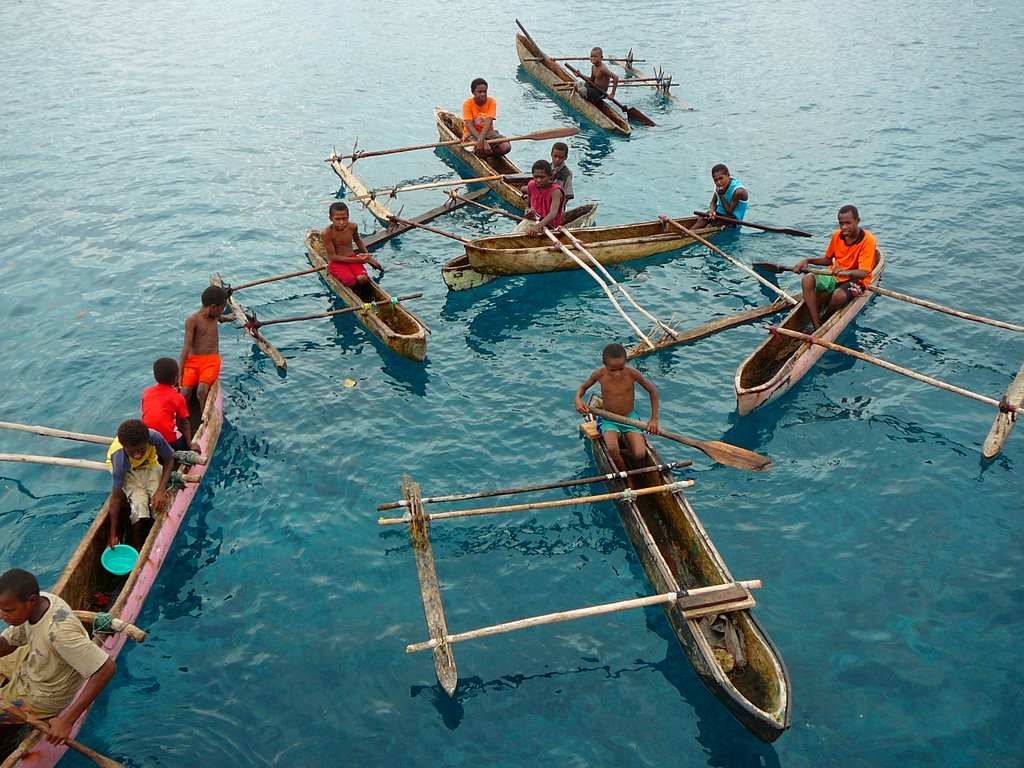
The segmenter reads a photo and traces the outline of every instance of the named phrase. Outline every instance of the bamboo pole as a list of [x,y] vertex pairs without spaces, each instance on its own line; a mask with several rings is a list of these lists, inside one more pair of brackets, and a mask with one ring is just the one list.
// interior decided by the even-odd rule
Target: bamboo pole
[[234,292],[259,285],[310,274],[323,271],[328,267],[314,267],[311,268],[271,277],[261,279],[235,286],[227,286],[226,289],[233,293]]
[[1018,332],[1024,332],[1024,325],[1020,325],[997,320],[953,309],[933,302],[872,285],[865,285],[866,289],[877,294],[944,313],[959,318],[995,327]]
[[[495,507],[470,509],[424,515],[425,520],[432,521],[461,517],[554,508],[612,500],[628,500],[657,493],[674,491],[692,487],[695,483],[692,479],[646,488],[579,497],[541,502],[535,502]],[[386,525],[400,524],[409,522],[408,515],[400,518],[378,518],[378,524]]]
[[548,614],[517,620],[460,633],[447,635],[441,638],[408,645],[405,652],[412,653],[432,649],[441,643],[449,644],[482,637],[509,632],[530,627],[562,622],[639,608],[671,603],[687,597],[711,596],[715,593],[733,589],[738,585],[748,590],[762,587],[760,580],[747,580],[712,586],[666,593]]
[[[590,61],[590,57],[526,57],[526,61]],[[642,59],[604,56],[602,60],[606,62],[619,63],[625,62],[628,63],[646,63],[646,60]]]
[[23,454],[0,453],[0,461],[58,466],[89,469],[99,471],[110,471],[105,462],[59,457]]
[[615,308],[633,330],[640,340],[653,349],[654,345],[651,341],[628,315],[623,309],[612,293],[606,282],[587,265],[567,248],[552,232],[549,228],[545,227],[543,232],[555,246],[572,260],[591,277],[595,280],[605,293]]
[[451,233],[410,220],[400,218],[397,216],[392,216],[393,221],[430,232],[455,240],[464,244],[469,244],[471,240],[456,235]]
[[1005,405],[1000,401],[942,381],[886,361],[880,358],[857,351],[816,337],[777,326],[765,326],[772,334],[788,336],[809,343],[813,343],[838,352],[930,385],[998,408],[1002,411],[1012,413],[1021,409],[1009,404]]
[[[45,734],[50,734],[50,728],[47,723],[35,717],[16,706],[0,700],[0,708],[19,721]],[[99,753],[76,740],[68,738],[65,743],[76,751],[92,760],[103,768],[127,768],[123,764]]]
[[799,301],[770,281],[758,274],[752,269],[730,255],[726,253],[705,238],[676,221],[665,215],[659,213],[659,219],[700,242],[731,263],[755,278],[759,282],[791,304],[795,306]]
[[464,203],[468,203],[484,210],[498,214],[519,222],[526,221],[524,217],[516,215],[498,208],[486,205],[474,200],[458,195],[455,190],[450,190],[446,193],[453,199]]
[[[620,471],[583,479],[561,481],[524,487],[423,498],[418,499],[421,504],[436,503],[441,503],[524,493],[544,490],[548,490],[602,482],[655,472],[671,471],[693,465],[692,461],[684,460],[625,471]],[[377,506],[377,511],[385,511],[398,508],[405,508],[409,503],[405,500],[387,503]]]
[[74,432],[37,425],[28,425],[10,422],[0,422],[0,428],[31,433],[41,435],[94,443],[108,445],[112,443],[114,438],[85,433]]

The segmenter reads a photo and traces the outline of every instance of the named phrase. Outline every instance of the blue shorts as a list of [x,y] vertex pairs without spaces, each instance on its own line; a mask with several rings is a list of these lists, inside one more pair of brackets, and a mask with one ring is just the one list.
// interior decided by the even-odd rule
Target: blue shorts
[[[629,425],[627,425],[597,417],[597,425],[599,432],[617,432],[622,434],[631,432],[644,433],[643,429]],[[634,409],[627,417],[636,420],[640,420],[638,413]]]

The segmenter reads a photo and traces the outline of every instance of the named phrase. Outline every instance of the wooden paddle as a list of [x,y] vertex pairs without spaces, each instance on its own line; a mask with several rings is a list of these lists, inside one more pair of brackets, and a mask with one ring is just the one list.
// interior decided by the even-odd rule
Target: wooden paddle
[[471,240],[456,235],[452,233],[412,221],[393,216],[392,221],[434,233],[460,242],[464,244],[472,242]]
[[485,183],[500,180],[518,180],[525,183],[531,178],[524,174],[494,174],[481,177],[453,179],[442,181],[418,184],[401,187],[386,188],[373,190],[365,194],[347,198],[349,202],[375,198],[382,195],[394,196],[398,193],[445,187],[455,187],[473,183]]
[[[69,738],[65,744],[90,759],[103,768],[127,768],[123,764],[101,754],[73,739]],[[48,724],[11,704],[0,701],[0,708],[8,714],[18,720],[45,734],[49,734],[50,729]]]
[[422,291],[388,300],[380,300],[366,303],[357,307],[349,307],[344,309],[308,315],[266,321],[252,320],[243,327],[247,329],[257,329],[269,325],[279,324],[331,317],[359,311],[363,311],[369,307],[387,305],[422,297]]
[[[464,144],[471,147],[473,143],[468,143],[463,139],[457,139],[385,150],[367,152],[361,151],[353,154],[338,156],[334,155],[324,160],[328,162],[353,158],[358,159],[368,157],[385,155],[458,144]],[[546,129],[527,134],[510,137],[503,137],[487,140],[490,144],[505,142],[511,142],[525,140],[542,141],[566,138],[576,135],[579,131],[576,127],[563,127],[562,128]]]
[[[554,61],[558,62],[567,61],[590,61],[589,56],[585,57],[525,57],[529,61]],[[640,59],[631,59],[620,57],[603,56],[603,60],[607,62],[617,63],[624,62],[634,63],[632,62],[646,63],[646,60]]]
[[[766,457],[749,450],[718,441],[702,441],[664,430],[659,428],[657,434],[661,436],[700,450],[710,458],[719,463],[741,469],[756,471],[762,471],[771,467],[772,461]],[[637,420],[596,407],[589,406],[590,412],[605,419],[646,430],[647,423]]]
[[[769,232],[778,233],[807,238],[813,237],[813,234],[796,229],[770,226],[733,218],[720,214],[716,214],[714,221],[720,221],[730,224],[749,227]],[[710,212],[704,211],[693,211],[694,215],[702,217],[708,217]]]
[[257,280],[246,283],[236,286],[231,286],[221,281],[224,289],[228,292],[229,296],[236,291],[259,285],[314,273],[324,271],[327,267],[316,267],[312,268]]
[[604,95],[608,101],[616,105],[625,112],[628,117],[642,124],[650,126],[656,126],[657,124],[636,107],[628,107],[612,97],[605,91],[596,85],[593,80],[583,74],[571,65],[566,64],[567,69]]

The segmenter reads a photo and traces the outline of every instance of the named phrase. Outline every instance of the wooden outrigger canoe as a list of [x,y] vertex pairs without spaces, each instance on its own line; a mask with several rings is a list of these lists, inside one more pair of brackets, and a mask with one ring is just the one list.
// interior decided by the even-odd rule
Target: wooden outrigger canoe
[[[825,347],[807,343],[780,335],[771,335],[739,366],[734,377],[734,387],[739,415],[744,415],[784,394],[798,382],[824,353]],[[844,306],[825,321],[813,335],[832,343],[873,297],[872,291],[865,291],[861,296]],[[783,321],[780,327],[807,333],[811,323],[806,305],[802,300]],[[871,285],[877,285],[885,268],[886,254],[879,248],[876,263],[869,280]]]
[[[105,501],[51,592],[61,597],[75,610],[103,611],[127,623],[134,624],[152,587],[199,486],[198,480],[168,493],[166,513],[156,519],[142,547],[138,561],[130,573],[120,577],[111,576],[101,565],[100,558],[108,543],[109,531],[108,507]],[[68,750],[66,745],[54,745],[41,738],[42,734],[33,730],[21,742],[0,764],[0,768],[52,768]],[[201,454],[209,460],[213,456],[221,431],[223,416],[222,390],[219,381],[211,387],[201,422],[195,418],[193,438],[201,446]],[[113,659],[117,658],[127,638],[124,634],[94,636],[94,641]],[[197,465],[188,469],[188,475],[202,479],[209,465]],[[109,594],[111,601],[108,606],[99,606],[93,601],[97,593]],[[73,726],[72,737],[77,734],[88,715],[88,709]]]
[[392,213],[389,208],[374,197],[369,197],[371,191],[359,175],[354,172],[355,159],[346,166],[340,159],[331,158],[331,166],[347,189],[357,196],[369,196],[360,201],[368,211],[380,222],[386,226],[392,225]]
[[[523,234],[490,236],[475,240],[465,245],[471,267],[479,273],[498,275],[512,275],[571,270],[579,268],[577,264],[543,235],[533,236]],[[575,230],[574,234],[597,260],[605,265],[617,264],[685,247],[697,241],[681,233],[659,220],[632,224]],[[708,227],[697,231],[707,239],[722,231],[722,227]],[[694,216],[675,220],[691,229],[697,220]],[[574,244],[560,234],[559,239],[571,250]]]
[[[983,444],[983,456],[986,460],[990,460],[1000,453],[1007,440],[1015,422],[1014,414],[999,412]],[[1006,400],[1017,409],[1024,408],[1024,364],[1019,371],[1006,392]]]
[[[464,253],[446,262],[441,271],[442,278],[449,289],[455,291],[465,290],[481,286],[497,279],[498,275],[486,274],[475,271],[470,265],[468,253]],[[568,210],[565,214],[562,225],[573,230],[592,226],[596,217],[598,203],[591,203]]]
[[[422,361],[426,358],[427,329],[424,323],[414,314],[401,304],[394,303],[356,312],[357,318],[390,349],[398,354],[416,361]],[[305,244],[308,259],[314,267],[323,267],[327,265],[326,251],[319,231],[311,228],[306,235]],[[366,302],[326,270],[321,276],[331,289],[348,307],[362,307]],[[371,280],[375,301],[391,302],[393,298],[375,282]]]
[[[591,102],[580,95],[575,86],[578,81],[560,65],[546,56],[537,46],[521,33],[516,35],[516,49],[522,66],[532,77],[559,100],[594,124],[603,129],[625,135],[631,135],[631,127],[626,117],[605,101],[599,102]],[[560,85],[573,87],[558,87]]]
[[[741,724],[764,742],[773,742],[790,726],[791,687],[787,669],[772,641],[749,609],[754,600],[749,598],[724,607],[720,613],[687,619],[679,602],[662,604],[666,617],[701,681]],[[622,522],[655,594],[733,583],[735,581],[682,490],[666,490],[659,493],[614,501]],[[601,473],[617,472],[592,419],[583,424]],[[671,484],[674,479],[669,470],[634,476],[637,489]],[[660,455],[648,440],[646,457],[635,467],[665,464]],[[611,492],[626,490],[622,481],[617,479],[605,483]]]
[[[524,211],[526,206],[526,200],[522,194],[521,188],[529,176],[505,156],[485,160],[477,156],[471,149],[464,148],[461,144],[451,144],[443,147],[475,173],[477,178],[495,175],[524,176],[524,181],[517,184],[503,179],[486,182],[492,190],[515,210]],[[462,138],[464,126],[462,118],[436,106],[435,117],[439,135],[441,141],[450,141]]]

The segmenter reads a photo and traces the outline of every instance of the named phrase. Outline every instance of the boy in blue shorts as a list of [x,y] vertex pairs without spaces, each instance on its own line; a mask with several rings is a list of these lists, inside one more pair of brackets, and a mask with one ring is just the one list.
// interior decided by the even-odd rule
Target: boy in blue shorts
[[[634,419],[640,419],[635,410],[635,384],[640,384],[649,394],[652,415],[646,426],[646,432],[658,435],[659,396],[656,387],[637,370],[626,365],[627,353],[621,344],[614,343],[606,346],[602,354],[603,365],[592,373],[576,392],[575,405],[578,412],[585,414],[590,411],[582,399],[588,389],[596,383],[600,383],[604,409]],[[597,424],[610,457],[619,471],[627,471],[628,467],[620,449],[619,440],[620,433],[625,436],[632,460],[638,462],[644,458],[646,451],[643,432],[638,428],[599,418]],[[631,478],[627,478],[627,483],[632,489]]]

